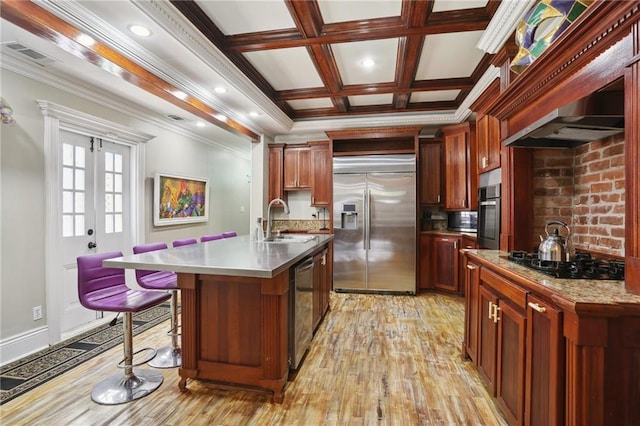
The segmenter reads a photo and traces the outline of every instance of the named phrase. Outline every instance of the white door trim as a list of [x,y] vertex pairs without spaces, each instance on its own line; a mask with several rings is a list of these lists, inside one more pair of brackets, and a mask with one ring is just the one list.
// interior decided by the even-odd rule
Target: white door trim
[[[145,227],[144,206],[144,160],[145,156],[144,143],[156,137],[76,110],[43,100],[36,100],[44,117],[45,188],[45,212],[61,212],[61,198],[59,182],[61,182],[59,130],[65,130],[101,138],[107,141],[124,144],[130,146],[131,184],[130,192],[131,200],[131,216],[132,220],[130,240],[135,243],[142,241]],[[45,233],[44,237],[45,259],[45,271],[46,319],[50,344],[58,343],[61,339],[61,326],[62,314],[60,310],[59,291],[62,281],[60,269],[61,259],[60,241],[61,225],[54,214],[45,214]]]

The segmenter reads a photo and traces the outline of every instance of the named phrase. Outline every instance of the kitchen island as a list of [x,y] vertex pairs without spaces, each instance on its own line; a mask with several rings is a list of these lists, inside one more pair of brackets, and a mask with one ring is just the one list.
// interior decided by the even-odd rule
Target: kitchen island
[[181,391],[186,389],[187,379],[205,379],[220,385],[273,392],[273,400],[279,403],[283,401],[289,370],[289,338],[290,268],[305,259],[324,250],[333,239],[333,235],[317,235],[293,242],[258,242],[250,240],[249,235],[111,259],[104,262],[104,266],[124,268],[173,271],[178,273],[178,284],[181,296],[182,365],[179,369]]

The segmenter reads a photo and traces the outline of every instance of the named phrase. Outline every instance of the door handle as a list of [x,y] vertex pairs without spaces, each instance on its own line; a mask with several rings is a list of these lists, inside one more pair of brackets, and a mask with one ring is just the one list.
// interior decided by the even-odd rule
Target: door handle
[[94,242],[92,241],[88,243],[88,247],[89,249],[93,249],[97,247],[97,244]]

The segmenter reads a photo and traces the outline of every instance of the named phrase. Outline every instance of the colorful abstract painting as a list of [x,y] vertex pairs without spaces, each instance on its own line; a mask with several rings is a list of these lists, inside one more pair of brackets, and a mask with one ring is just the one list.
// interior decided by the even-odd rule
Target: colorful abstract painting
[[154,181],[154,225],[157,226],[208,221],[208,180],[204,179],[160,173],[156,173]]

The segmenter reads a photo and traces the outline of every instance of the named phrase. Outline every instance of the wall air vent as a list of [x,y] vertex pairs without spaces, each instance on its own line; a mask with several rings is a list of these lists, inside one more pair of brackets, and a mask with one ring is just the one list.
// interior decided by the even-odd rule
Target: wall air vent
[[22,55],[32,62],[34,62],[43,67],[48,66],[56,62],[55,60],[37,51],[18,42],[13,41],[11,42],[6,42],[2,43],[3,50],[10,52],[14,52]]
[[167,117],[173,120],[178,121],[182,121],[186,120],[184,118],[177,115],[172,114],[168,114]]

